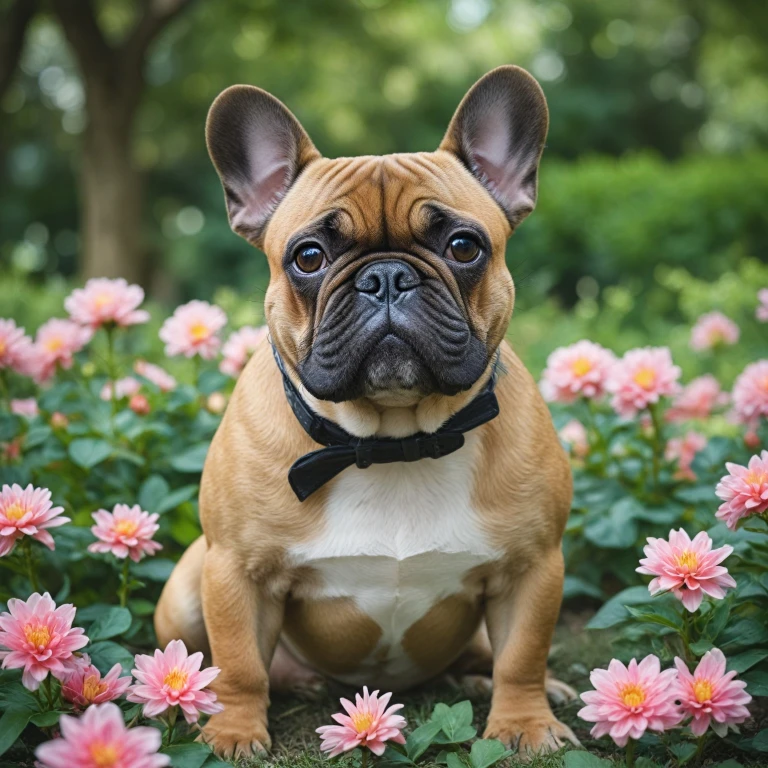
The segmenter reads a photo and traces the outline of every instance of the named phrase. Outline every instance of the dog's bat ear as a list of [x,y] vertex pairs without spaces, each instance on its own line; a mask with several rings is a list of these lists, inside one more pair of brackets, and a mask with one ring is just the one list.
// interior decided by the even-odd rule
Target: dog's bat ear
[[489,191],[503,209],[513,227],[517,226],[534,208],[537,196],[538,168],[548,129],[548,112],[545,95],[537,82],[527,71],[512,65],[497,68],[484,76],[470,89],[456,110],[440,147],[455,154]]
[[253,86],[237,85],[222,91],[209,110],[206,126],[206,139],[209,153],[223,185],[230,224],[233,230],[254,244],[260,246],[266,226],[275,209],[302,169],[320,155],[296,118],[281,102],[267,92]]

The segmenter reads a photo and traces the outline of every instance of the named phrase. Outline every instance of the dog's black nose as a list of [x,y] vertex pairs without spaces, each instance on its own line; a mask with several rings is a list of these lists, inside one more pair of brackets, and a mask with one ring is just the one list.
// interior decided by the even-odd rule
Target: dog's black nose
[[354,283],[356,290],[382,302],[394,302],[403,294],[414,289],[420,285],[421,280],[417,272],[408,263],[398,260],[386,260],[374,262],[361,269],[357,275]]

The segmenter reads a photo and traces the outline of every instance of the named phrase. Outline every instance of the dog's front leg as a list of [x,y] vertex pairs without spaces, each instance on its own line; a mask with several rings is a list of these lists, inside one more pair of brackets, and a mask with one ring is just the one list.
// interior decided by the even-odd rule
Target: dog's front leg
[[485,738],[497,738],[510,747],[517,746],[522,756],[543,749],[558,750],[564,739],[579,744],[572,731],[556,719],[549,706],[545,690],[547,659],[560,606],[564,571],[562,554],[558,546],[544,554],[529,566],[522,575],[503,573],[489,583],[486,616],[494,657],[492,705],[485,734]]
[[203,730],[203,737],[221,757],[245,757],[265,751],[271,744],[267,728],[267,711],[269,704],[269,667],[280,633],[283,617],[283,603],[251,578],[234,552],[213,544],[206,554],[202,579],[202,597],[204,618],[210,644],[213,664],[222,670],[213,685],[224,711],[211,717]]

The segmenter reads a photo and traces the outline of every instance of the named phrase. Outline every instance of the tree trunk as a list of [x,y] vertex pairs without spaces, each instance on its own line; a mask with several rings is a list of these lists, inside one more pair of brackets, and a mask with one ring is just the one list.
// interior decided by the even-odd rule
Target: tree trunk
[[119,95],[114,93],[110,99],[100,99],[89,93],[88,123],[84,137],[81,171],[82,218],[81,269],[84,277],[123,277],[130,282],[143,283],[146,276],[145,252],[142,246],[141,175],[134,162],[132,140],[133,109],[120,102]]

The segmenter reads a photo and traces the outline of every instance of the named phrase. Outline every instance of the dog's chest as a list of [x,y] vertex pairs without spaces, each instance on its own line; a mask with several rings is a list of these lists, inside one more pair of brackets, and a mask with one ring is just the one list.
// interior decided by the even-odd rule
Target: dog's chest
[[464,448],[439,460],[426,459],[415,463],[372,466],[365,470],[350,469],[341,475],[329,493],[324,526],[316,538],[291,549],[293,563],[310,567],[317,577],[309,580],[299,596],[303,600],[322,600],[328,598],[348,598],[382,629],[375,656],[378,664],[384,660],[390,674],[407,671],[409,664],[401,645],[405,633],[443,599],[467,592],[466,575],[474,568],[499,556],[482,528],[471,501],[478,447],[477,438],[470,435]]

